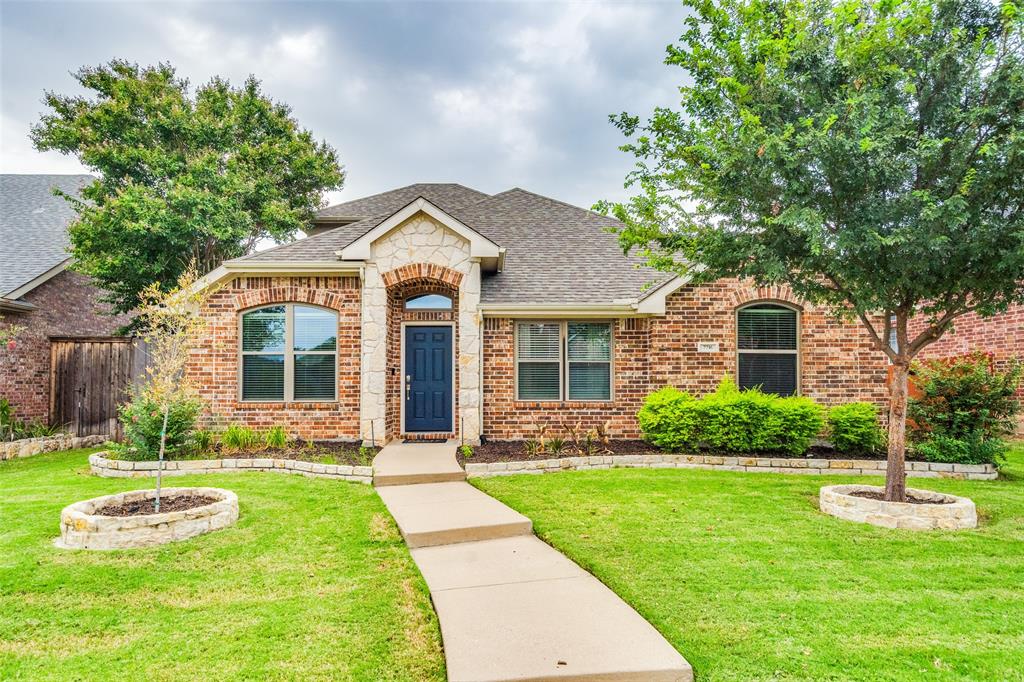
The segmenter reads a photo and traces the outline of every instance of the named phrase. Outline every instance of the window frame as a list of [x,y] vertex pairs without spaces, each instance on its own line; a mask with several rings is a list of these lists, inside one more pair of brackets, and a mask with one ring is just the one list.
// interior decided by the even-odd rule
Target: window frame
[[[612,403],[615,399],[615,320],[603,319],[515,319],[513,327],[513,366],[514,402],[539,403]],[[520,396],[519,375],[519,343],[520,327],[524,324],[559,324],[559,398],[529,398]],[[568,357],[568,324],[603,324],[609,328],[609,361],[570,361]],[[569,368],[570,362],[584,363],[607,362],[609,369],[609,398],[570,398],[570,381]]]
[[[339,403],[338,378],[338,362],[339,342],[337,328],[340,318],[337,310],[314,304],[301,302],[274,302],[239,311],[237,315],[237,342],[236,346],[237,366],[237,401],[243,403]],[[262,309],[278,307],[285,306],[285,329],[284,348],[283,352],[243,351],[244,333],[244,316]],[[244,358],[246,356],[284,356],[283,395],[281,399],[264,399],[244,398]],[[295,359],[296,355],[319,355],[334,356],[334,373],[332,385],[334,389],[333,398],[294,398],[294,379]],[[305,307],[318,309],[331,313],[335,320],[335,349],[331,351],[298,351],[294,349],[295,307]]]
[[[453,313],[455,310],[455,300],[453,296],[447,293],[435,291],[428,291],[420,293],[412,294],[405,297],[402,303],[403,311],[412,312],[444,312]],[[409,301],[426,296],[440,296],[446,298],[450,304],[446,307],[409,307]]]
[[[734,313],[734,342],[736,351],[735,366],[735,375],[737,386],[739,386],[740,370],[740,358],[742,354],[764,354],[795,355],[795,391],[792,395],[797,396],[802,395],[802,310],[794,305],[774,300],[759,300],[749,302],[737,307]],[[740,349],[740,333],[739,316],[742,311],[749,308],[764,305],[770,305],[789,310],[795,313],[795,348],[791,350],[777,349]]]

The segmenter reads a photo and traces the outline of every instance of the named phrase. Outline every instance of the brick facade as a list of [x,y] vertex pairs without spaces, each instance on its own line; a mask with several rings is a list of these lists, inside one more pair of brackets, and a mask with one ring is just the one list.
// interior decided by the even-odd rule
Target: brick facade
[[27,294],[22,299],[38,308],[34,311],[23,313],[0,312],[0,329],[12,324],[24,326],[25,330],[17,337],[14,350],[0,349],[0,395],[11,402],[19,419],[49,421],[50,361],[50,338],[64,336],[110,336],[130,321],[127,316],[111,316],[107,305],[99,301],[101,293],[86,276],[66,269]]
[[[194,381],[205,404],[204,425],[220,431],[232,422],[263,430],[281,424],[290,434],[313,439],[356,439],[359,435],[360,375],[360,281],[353,277],[237,277],[214,292],[204,305],[203,314],[209,320],[205,338],[193,353],[188,370],[189,378]],[[333,402],[244,402],[240,400],[239,371],[239,335],[240,313],[252,308],[277,303],[304,303],[328,308],[338,313],[337,356],[337,400]]]
[[[613,400],[608,402],[528,402],[515,400],[514,320],[491,318],[484,325],[484,435],[493,440],[521,439],[535,432],[538,425],[548,425],[548,433],[563,431],[560,425],[581,423],[590,429],[605,424],[614,438],[638,438],[635,416],[646,394],[665,385],[674,385],[698,396],[713,391],[724,374],[736,375],[736,309],[757,301],[779,302],[800,309],[800,392],[826,405],[863,399],[886,405],[886,362],[882,353],[874,349],[866,332],[858,323],[838,321],[822,309],[800,303],[785,287],[759,289],[732,279],[711,284],[680,289],[668,298],[665,317],[616,320],[613,327]],[[718,353],[697,353],[697,342],[718,342]]]

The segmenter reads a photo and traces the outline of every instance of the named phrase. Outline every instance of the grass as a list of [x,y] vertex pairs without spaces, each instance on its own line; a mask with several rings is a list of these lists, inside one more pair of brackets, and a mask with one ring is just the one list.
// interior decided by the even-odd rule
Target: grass
[[880,482],[878,478],[738,473],[714,471],[624,469],[474,480],[479,487],[533,519],[537,534],[601,579],[655,625],[694,666],[698,681],[725,680],[1024,680],[1024,446],[1011,452],[1005,480],[992,482],[914,479],[910,485],[972,497],[983,518],[979,530],[925,533],[888,530],[827,517],[816,509],[818,487],[836,482]]
[[100,552],[57,550],[50,544],[59,533],[59,512],[66,504],[100,495],[152,486],[152,480],[102,479],[89,475],[84,449],[0,463],[0,680],[138,680],[239,679],[444,680],[439,631],[425,586],[381,501],[369,486],[281,475],[253,473],[173,478],[171,486],[212,485],[233,490],[240,497],[240,520],[236,526],[187,541],[143,550]]

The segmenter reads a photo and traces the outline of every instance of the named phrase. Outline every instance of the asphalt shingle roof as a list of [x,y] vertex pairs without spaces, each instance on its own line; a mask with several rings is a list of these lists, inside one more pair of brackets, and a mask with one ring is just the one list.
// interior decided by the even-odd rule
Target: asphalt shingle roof
[[68,193],[76,193],[94,178],[89,175],[37,175],[3,174],[0,178],[0,296],[4,296],[63,262],[69,258],[67,227],[76,215],[67,202],[52,193],[54,186]]
[[671,276],[644,266],[642,257],[624,255],[611,228],[622,227],[618,221],[591,211],[517,188],[491,196],[459,185],[417,184],[328,208],[320,212],[319,216],[356,217],[362,212],[378,211],[372,216],[310,237],[249,256],[246,261],[319,261],[336,259],[335,252],[351,243],[412,201],[422,196],[506,250],[504,270],[500,273],[484,274],[481,297],[482,303],[541,304],[610,303],[617,300],[642,298],[651,286],[665,282]]
[[331,206],[323,209],[317,214],[317,218],[369,218],[385,214],[390,215],[419,197],[423,197],[446,211],[477,202],[488,197],[485,193],[454,183],[416,183],[408,186]]

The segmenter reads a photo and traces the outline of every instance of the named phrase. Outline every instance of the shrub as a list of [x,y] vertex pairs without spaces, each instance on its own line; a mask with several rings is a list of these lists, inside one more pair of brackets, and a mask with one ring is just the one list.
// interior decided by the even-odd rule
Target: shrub
[[808,449],[812,440],[822,429],[824,422],[821,408],[807,397],[784,397],[763,393],[757,389],[739,390],[727,376],[715,392],[701,399],[695,399],[688,394],[670,387],[658,391],[648,397],[637,418],[646,439],[661,448],[675,450],[704,447],[733,452],[767,452],[778,451],[800,455]]
[[915,383],[921,394],[909,402],[908,415],[912,421],[911,439],[915,450],[927,460],[960,463],[997,463],[1006,447],[1002,438],[1013,432],[1019,404],[1015,396],[1023,371],[1019,361],[1013,360],[1005,370],[997,370],[990,355],[978,352],[961,357],[923,362],[915,365]]
[[991,464],[998,465],[1003,461],[1007,443],[998,438],[984,437],[980,433],[969,434],[966,438],[954,438],[939,434],[933,434],[925,440],[915,444],[914,450],[922,459],[935,462],[967,464]]
[[[113,450],[119,458],[146,461],[157,460],[159,455],[161,430],[163,426],[163,411],[157,403],[144,397],[138,397],[119,407],[119,417],[124,427],[125,442]],[[196,401],[186,400],[172,403],[168,413],[165,452],[165,458],[172,459],[177,455],[186,451],[191,446],[195,424],[201,405]]]
[[838,452],[856,455],[865,455],[879,451],[885,446],[886,438],[878,418],[878,409],[873,403],[856,402],[835,406],[829,410],[827,419],[829,439]]
[[203,429],[193,431],[192,438],[192,445],[196,453],[205,453],[210,451],[214,443],[214,435],[211,431]]
[[289,438],[283,426],[277,425],[269,430],[264,436],[264,440],[267,447],[277,449],[283,449],[288,446]]
[[221,437],[221,443],[224,448],[234,450],[248,450],[256,448],[261,442],[260,436],[252,429],[246,426],[235,424],[230,424]]

